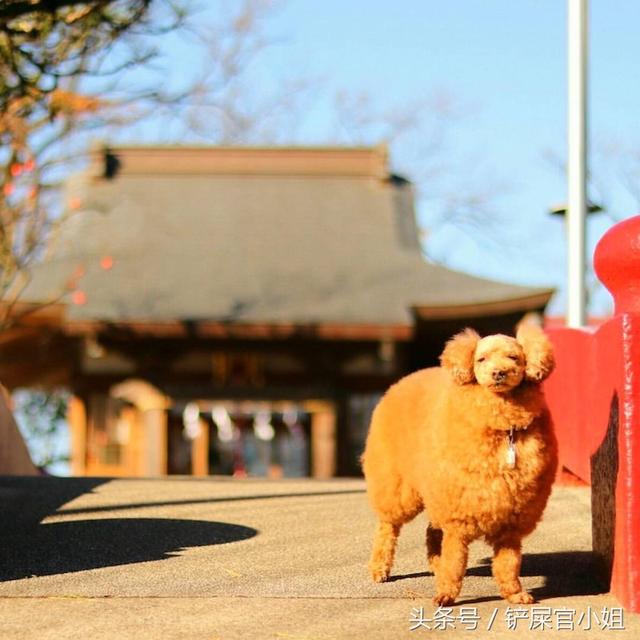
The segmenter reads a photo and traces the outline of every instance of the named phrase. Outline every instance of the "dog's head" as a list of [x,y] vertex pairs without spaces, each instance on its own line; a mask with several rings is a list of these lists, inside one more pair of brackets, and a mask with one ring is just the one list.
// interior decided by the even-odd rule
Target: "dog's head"
[[554,365],[553,351],[550,341],[540,328],[531,324],[520,324],[515,338],[499,334],[481,338],[473,329],[467,329],[453,337],[446,345],[441,357],[441,365],[450,372],[455,382],[462,385],[476,382],[496,393],[507,393],[516,387],[524,380],[532,382],[541,382],[552,372]]

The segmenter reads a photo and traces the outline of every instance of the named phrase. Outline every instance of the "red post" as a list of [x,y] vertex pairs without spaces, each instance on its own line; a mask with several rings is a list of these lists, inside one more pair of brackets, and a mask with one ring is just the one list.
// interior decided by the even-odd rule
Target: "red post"
[[617,395],[619,400],[618,461],[619,466],[616,490],[616,522],[613,569],[611,588],[625,606],[633,611],[640,611],[640,215],[613,226],[603,237],[597,246],[594,258],[594,267],[599,278],[612,294],[615,302],[614,318],[619,334],[618,340],[621,347],[621,356],[615,378]]
[[640,215],[613,226],[601,239],[595,251],[594,264],[598,277],[612,294],[615,302],[614,316],[595,331],[562,328],[551,329],[549,333],[556,349],[557,369],[549,379],[545,389],[558,434],[561,464],[589,482],[594,457],[611,427],[611,409],[617,398],[617,460],[612,461],[612,469],[618,469],[615,481],[615,515],[608,535],[614,536],[611,590],[628,610],[640,612]]

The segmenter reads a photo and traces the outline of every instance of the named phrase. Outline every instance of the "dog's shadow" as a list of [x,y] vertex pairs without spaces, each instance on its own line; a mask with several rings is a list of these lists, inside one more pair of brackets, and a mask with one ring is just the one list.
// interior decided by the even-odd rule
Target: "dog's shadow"
[[[608,592],[608,586],[597,579],[598,573],[593,554],[587,551],[564,551],[560,552],[533,554],[523,554],[520,576],[525,577],[544,577],[544,584],[531,590],[532,595],[538,600],[547,598],[592,595]],[[481,559],[478,565],[468,568],[465,575],[477,577],[492,578],[491,569],[491,558],[487,557]],[[415,578],[426,578],[433,577],[434,573],[426,571],[408,574],[391,576],[389,582]],[[486,598],[490,600],[495,598]]]

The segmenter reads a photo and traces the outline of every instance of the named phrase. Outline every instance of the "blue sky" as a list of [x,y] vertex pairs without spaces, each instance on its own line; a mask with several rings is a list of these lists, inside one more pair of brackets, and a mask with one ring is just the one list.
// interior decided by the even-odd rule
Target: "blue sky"
[[[565,154],[566,118],[566,3],[560,0],[463,0],[448,2],[398,0],[394,3],[362,0],[313,2],[292,0],[281,15],[282,30],[289,35],[294,59],[304,59],[311,72],[330,76],[332,84],[361,89],[397,103],[442,86],[469,105],[472,115],[461,122],[461,147],[474,150],[507,186],[505,196],[496,203],[506,216],[520,251],[505,258],[479,238],[471,240],[452,230],[441,229],[432,251],[451,265],[491,277],[530,283],[563,284],[565,265],[563,223],[546,215],[549,206],[565,200],[566,189],[562,173],[546,158],[547,152]],[[593,145],[640,142],[637,129],[640,98],[639,70],[640,46],[637,30],[640,19],[640,4],[632,0],[613,2],[593,0],[591,4],[590,126]],[[635,203],[612,187],[611,203],[616,215],[633,215]],[[611,221],[604,218],[590,222],[591,246]],[[607,308],[608,295],[598,295],[593,305],[598,309]],[[559,311],[563,303],[560,295],[554,306]]]
[[[368,94],[379,108],[402,108],[441,90],[456,97],[464,113],[449,129],[445,154],[452,169],[451,183],[473,180],[496,183],[492,207],[501,228],[497,244],[491,243],[480,233],[462,233],[455,225],[433,224],[433,211],[427,197],[418,203],[419,222],[431,232],[426,245],[431,256],[449,266],[487,277],[534,285],[552,285],[562,289],[550,310],[562,313],[565,265],[563,220],[548,216],[548,208],[567,199],[564,176],[548,155],[562,159],[566,152],[566,4],[564,0],[457,0],[446,2],[430,0],[322,0],[283,0],[268,22],[268,35],[275,43],[255,68],[256,94],[286,75],[313,79],[318,88],[306,100],[304,117],[290,138],[297,143],[322,143],[330,141],[335,129],[334,96],[339,91]],[[640,111],[640,38],[636,37],[640,18],[640,4],[634,0],[591,0],[590,124],[593,149],[640,150],[637,122]],[[636,203],[620,185],[613,161],[606,156],[593,169],[606,188],[606,206],[618,218],[636,214]],[[589,222],[590,250],[612,221],[602,215]],[[214,0],[204,3],[203,20],[218,15],[221,7],[235,6],[233,2]],[[593,310],[601,314],[609,308],[609,295],[601,291],[594,295]],[[180,66],[190,58],[187,50],[175,57]]]

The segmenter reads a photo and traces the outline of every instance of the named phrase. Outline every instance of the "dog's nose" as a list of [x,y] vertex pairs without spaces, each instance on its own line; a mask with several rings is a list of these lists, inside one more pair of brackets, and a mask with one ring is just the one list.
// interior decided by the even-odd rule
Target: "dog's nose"
[[504,380],[506,378],[507,372],[503,370],[495,370],[492,375],[494,380],[499,382],[500,381]]

